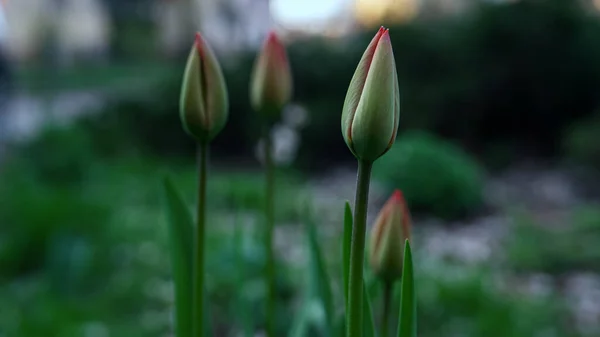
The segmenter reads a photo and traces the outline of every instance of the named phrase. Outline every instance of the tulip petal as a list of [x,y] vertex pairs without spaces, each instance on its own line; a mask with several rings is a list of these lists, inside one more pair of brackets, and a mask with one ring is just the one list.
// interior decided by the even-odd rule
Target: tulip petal
[[397,279],[401,276],[403,265],[403,255],[401,243],[405,240],[410,238],[410,215],[402,194],[399,190],[396,190],[381,210],[373,225],[370,239],[369,256],[369,262],[375,274],[379,277],[387,281],[393,281]]
[[180,99],[180,115],[185,131],[200,141],[207,142],[213,139],[223,128],[228,118],[228,96],[224,78],[217,60],[211,49],[200,34],[196,34],[195,42],[189,54],[184,75]]
[[[360,101],[367,77],[375,52],[376,48],[381,37],[386,30],[381,26],[380,29],[371,41],[364,52],[354,73],[349,86],[343,107],[342,114],[342,134],[347,144],[352,144],[352,135],[351,131],[354,118],[358,105]],[[349,147],[351,151],[354,152],[353,148]]]
[[387,29],[379,40],[367,76],[362,94],[356,110],[360,112],[355,115],[351,127],[351,139],[354,146],[354,153],[364,160],[373,161],[386,151],[391,140],[394,136],[395,108],[395,73],[392,48]]
[[292,84],[291,72],[285,48],[274,32],[271,32],[265,41],[258,57],[255,63],[251,78],[250,95],[251,103],[254,109],[270,119],[279,116],[283,107],[291,99]]

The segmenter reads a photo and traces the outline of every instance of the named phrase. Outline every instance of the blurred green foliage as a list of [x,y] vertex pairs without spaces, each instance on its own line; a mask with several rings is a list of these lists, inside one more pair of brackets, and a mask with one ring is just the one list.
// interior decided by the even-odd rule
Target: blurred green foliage
[[566,157],[580,164],[596,168],[600,168],[600,112],[594,115],[576,122],[567,130],[563,145],[564,153]]
[[515,216],[514,233],[509,239],[507,252],[508,262],[514,268],[521,271],[534,271],[543,272],[555,275],[563,275],[570,272],[579,271],[589,271],[600,272],[600,246],[596,243],[600,242],[600,209],[595,205],[589,205],[575,210],[567,214],[561,214],[550,221],[541,220],[528,213],[520,213]]
[[400,136],[392,148],[374,164],[373,174],[374,178],[382,182],[391,191],[397,188],[402,189],[411,211],[416,212],[424,212],[448,219],[471,213],[477,209],[482,204],[483,180],[483,170],[474,159],[456,146],[427,133],[414,131]]
[[[423,271],[416,281],[418,294],[419,336],[427,337],[442,336],[457,336],[476,337],[480,336],[499,337],[507,336],[516,337],[528,337],[547,333],[558,336],[577,336],[568,324],[566,307],[552,295],[546,296],[538,296],[518,293],[508,289],[503,289],[495,282],[492,271],[476,268],[465,268],[461,266],[446,266],[434,271]],[[445,269],[448,273],[443,276]]]
[[[147,159],[133,159],[89,163],[80,175],[65,183],[68,170],[57,176],[53,171],[34,171],[35,159],[29,157],[30,161],[12,160],[1,170],[0,203],[0,290],[0,334],[11,336],[82,336],[88,328],[109,332],[111,336],[162,336],[170,329],[171,288],[167,252],[166,231],[158,181],[161,173],[160,165]],[[256,308],[263,299],[261,273],[264,263],[260,235],[253,229],[261,223],[258,214],[261,210],[259,191],[253,190],[263,177],[249,174],[243,176],[225,173],[210,182],[212,199],[207,246],[209,259],[207,266],[211,271],[208,281],[209,294],[214,306],[213,318],[216,331],[227,331],[237,326],[229,318],[240,310],[240,301],[248,308]],[[288,303],[300,286],[292,282],[293,273],[283,266],[276,271],[283,326],[289,325],[291,307]],[[176,180],[191,197],[195,188],[193,166],[180,166],[173,164]],[[241,202],[239,215],[232,217],[230,213],[238,191],[253,193],[252,203]],[[298,214],[296,206],[281,201],[280,221]],[[264,319],[262,311],[247,309],[250,322],[260,322]],[[240,245],[234,241],[235,230],[244,227]],[[237,288],[236,277],[245,279],[244,289]],[[286,179],[283,173],[280,178],[284,186],[295,179]],[[228,177],[239,183],[234,186],[226,184]],[[232,262],[237,260],[244,268],[239,268]],[[243,187],[249,181],[251,188]]]

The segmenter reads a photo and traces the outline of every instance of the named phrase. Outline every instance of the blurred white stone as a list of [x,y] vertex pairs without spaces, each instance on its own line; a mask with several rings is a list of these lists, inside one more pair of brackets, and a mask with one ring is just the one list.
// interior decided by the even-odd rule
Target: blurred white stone
[[283,123],[292,128],[297,130],[302,128],[309,123],[309,117],[308,112],[305,108],[300,105],[296,104],[290,104],[284,109],[282,115]]
[[108,49],[110,38],[110,22],[108,14],[99,0],[64,0],[63,6],[57,9],[56,2],[45,0],[19,0],[6,3],[6,15],[9,28],[9,51],[18,59],[22,60],[35,56],[43,45],[43,41],[51,37],[57,37],[61,56],[68,62],[80,55],[93,56],[102,56]]
[[[288,165],[292,163],[296,157],[297,152],[300,144],[300,137],[298,132],[287,126],[283,125],[276,125],[271,132],[271,136],[273,141],[273,148],[271,153],[275,163],[279,165]],[[261,163],[264,163],[265,154],[264,143],[264,139],[261,139],[256,146],[255,152],[258,159]]]
[[575,185],[569,174],[558,169],[551,169],[532,164],[518,165],[501,175],[490,180],[486,186],[485,191],[485,197],[488,204],[497,207],[511,207],[515,205],[520,205],[526,208],[541,210],[557,210],[575,205],[581,201],[576,192]]
[[553,278],[549,275],[540,273],[536,273],[527,278],[524,283],[526,292],[535,296],[544,297],[551,295],[554,291],[553,286]]
[[[434,226],[427,226],[430,230],[423,236],[424,240],[423,244],[428,256],[435,256],[439,259],[452,258],[461,262],[469,264],[473,264],[484,263],[492,259],[494,253],[506,231],[507,218],[495,216],[479,219],[474,223],[448,228],[440,225]],[[415,227],[422,227],[418,223]]]
[[58,39],[58,45],[60,52],[62,61],[68,63],[72,62],[79,56],[90,56],[97,57],[104,56],[107,52],[109,48],[111,29],[111,25],[109,16],[103,5],[97,0],[65,0],[64,6],[62,11],[56,14],[56,31]]
[[44,124],[44,113],[41,101],[24,98],[18,98],[10,101],[7,106],[6,114],[3,118],[3,122],[0,126],[0,139],[19,142],[30,140]]
[[44,12],[44,7],[48,0],[19,0],[15,1],[9,1],[5,4],[6,8],[6,18],[8,23],[9,33],[9,44],[8,48],[11,54],[20,59],[25,59],[34,55],[39,49],[41,39],[46,29],[44,29],[48,24],[48,17]]
[[579,330],[585,333],[596,333],[600,332],[600,276],[592,273],[581,273],[569,278],[567,282],[565,291],[568,306],[574,314],[576,319],[576,324]]

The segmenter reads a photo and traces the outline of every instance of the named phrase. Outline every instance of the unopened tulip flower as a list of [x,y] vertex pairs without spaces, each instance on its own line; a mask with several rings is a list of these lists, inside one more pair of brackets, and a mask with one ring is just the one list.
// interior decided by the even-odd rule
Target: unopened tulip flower
[[274,32],[270,32],[255,63],[252,74],[250,89],[250,98],[253,109],[268,119],[272,120],[279,117],[282,109],[290,100],[292,91],[292,79],[291,72],[285,48]]
[[377,218],[374,223],[370,240],[370,252],[369,261],[372,269],[377,276],[386,282],[393,282],[401,277],[403,265],[403,252],[406,239],[410,239],[411,217],[402,193],[397,189],[381,210]]
[[201,35],[197,32],[194,44],[188,58],[183,80],[180,99],[180,115],[184,129],[199,142],[209,142],[224,128],[228,118],[228,96],[224,78],[219,64],[213,52]]
[[366,49],[351,80],[344,103],[341,124],[344,140],[357,159],[372,162],[388,151],[395,141],[398,127],[399,115],[399,94],[397,73],[391,44],[388,29],[381,27]]

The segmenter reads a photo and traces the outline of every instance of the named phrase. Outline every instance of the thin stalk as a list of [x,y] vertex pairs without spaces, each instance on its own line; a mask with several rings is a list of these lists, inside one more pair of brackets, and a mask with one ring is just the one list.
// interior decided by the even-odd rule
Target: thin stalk
[[389,329],[390,321],[389,321],[391,314],[391,306],[392,286],[392,282],[384,281],[383,288],[383,303],[382,322],[381,331],[382,337],[389,337]]
[[204,265],[205,261],[204,256],[205,226],[206,192],[207,177],[208,143],[199,143],[198,148],[198,188],[197,211],[197,221],[195,230],[194,247],[193,270],[193,322],[194,326],[193,333],[193,337],[201,337],[205,336],[204,325]]
[[274,212],[274,201],[275,193],[274,189],[275,185],[274,169],[275,165],[272,156],[272,145],[271,129],[268,125],[265,129],[264,141],[265,139],[265,162],[266,184],[265,214],[266,228],[265,242],[266,256],[266,271],[267,295],[267,302],[266,313],[267,325],[266,327],[267,337],[275,337],[275,296],[275,264],[273,247],[274,225],[275,221]]
[[350,251],[350,262],[349,295],[347,315],[347,337],[359,337],[363,335],[363,267],[365,246],[366,224],[368,197],[372,163],[361,160],[359,160],[354,213],[354,223],[352,229],[352,239]]

